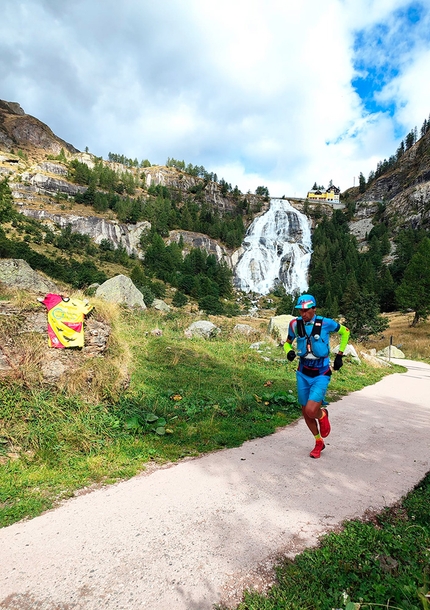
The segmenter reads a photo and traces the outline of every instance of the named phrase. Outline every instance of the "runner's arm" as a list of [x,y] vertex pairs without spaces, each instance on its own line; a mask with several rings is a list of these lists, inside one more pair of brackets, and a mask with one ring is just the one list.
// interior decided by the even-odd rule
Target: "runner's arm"
[[341,324],[339,326],[339,330],[337,331],[341,338],[340,341],[339,349],[338,353],[339,355],[343,355],[343,353],[347,346],[350,335],[350,330],[345,326]]

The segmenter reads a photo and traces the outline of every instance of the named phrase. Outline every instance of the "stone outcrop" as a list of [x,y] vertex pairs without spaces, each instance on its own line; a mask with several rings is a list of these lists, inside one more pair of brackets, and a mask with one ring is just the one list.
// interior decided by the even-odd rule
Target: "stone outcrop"
[[233,334],[248,337],[254,339],[261,334],[260,333],[256,328],[255,328],[247,324],[236,324],[233,329],[232,332]]
[[350,194],[355,198],[357,205],[355,216],[355,220],[372,217],[376,212],[380,211],[380,220],[385,221],[394,233],[400,228],[410,227],[414,229],[421,228],[430,228],[430,131],[429,131],[402,155],[396,165],[372,182],[363,194],[359,194],[356,189],[351,189]]
[[228,250],[217,242],[216,240],[210,238],[204,234],[181,230],[174,230],[169,233],[169,238],[167,239],[167,243],[177,242],[178,243],[182,237],[185,248],[185,252],[189,251],[192,248],[199,248],[204,250],[209,254],[213,254],[216,258],[218,262],[225,262],[229,268],[232,268],[232,257]]
[[27,209],[23,209],[22,212],[26,216],[40,220],[46,224],[47,222],[62,228],[67,226],[71,226],[72,231],[87,235],[93,239],[95,243],[99,244],[104,240],[108,240],[116,249],[120,246],[124,247],[128,254],[142,257],[140,245],[140,238],[143,232],[149,231],[151,227],[150,223],[146,221],[139,222],[135,224],[126,224],[108,220],[97,216],[85,216],[65,214],[53,214],[44,210]]
[[61,149],[66,150],[71,153],[75,153],[79,152],[75,147],[56,136],[48,126],[34,117],[27,115],[18,103],[4,101],[0,99],[0,145],[9,150],[17,148],[31,155],[36,151],[42,150],[48,153],[56,155],[60,154]]
[[129,307],[137,307],[142,309],[146,309],[142,293],[138,290],[129,277],[120,274],[106,281],[97,288],[95,295],[109,302],[125,305]]
[[[103,321],[99,320],[93,314],[84,321],[84,347],[80,349],[56,349],[48,347],[47,322],[47,316],[46,312],[22,309],[8,302],[0,302],[0,376],[15,375],[20,376],[20,363],[29,357],[22,351],[26,345],[18,339],[24,335],[39,337],[31,342],[42,341],[45,346],[40,368],[43,382],[49,384],[57,384],[62,377],[81,367],[83,358],[90,358],[103,355],[107,348],[111,330],[110,326]],[[8,331],[8,327],[13,328],[13,333]]]
[[210,339],[216,337],[222,330],[210,321],[201,320],[193,323],[183,332],[187,338],[198,337],[206,339]]
[[36,293],[45,294],[51,292],[58,292],[58,288],[54,282],[41,274],[33,270],[27,262],[21,259],[0,259],[0,282],[10,287],[32,291]]

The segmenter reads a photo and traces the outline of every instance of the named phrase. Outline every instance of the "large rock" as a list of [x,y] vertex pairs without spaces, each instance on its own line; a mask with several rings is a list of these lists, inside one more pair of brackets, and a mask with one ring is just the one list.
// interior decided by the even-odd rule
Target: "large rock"
[[364,360],[370,365],[376,368],[383,368],[391,365],[389,362],[383,359],[376,356],[371,355],[361,350],[360,354],[363,359]]
[[391,358],[404,359],[405,355],[400,349],[393,345],[389,346],[388,346],[381,350],[377,352],[377,356],[385,358]]
[[30,290],[36,293],[48,293],[52,292],[57,293],[59,290],[54,282],[44,277],[40,274],[32,269],[26,261],[22,259],[0,259],[0,282],[4,283],[5,285],[19,289],[25,289]]
[[[352,344],[348,344],[345,349],[343,353],[344,356],[351,356],[352,360],[356,362],[357,364],[361,364],[361,361],[358,355],[356,350]],[[335,346],[331,351],[336,354],[338,353],[340,345]]]
[[287,338],[288,334],[288,329],[290,322],[295,317],[291,315],[280,315],[271,318],[268,327],[268,331],[271,336],[277,336],[281,342],[285,342]]
[[95,296],[114,303],[123,304],[129,307],[139,307],[143,309],[146,309],[142,293],[138,290],[129,277],[122,275],[117,275],[99,286],[96,291]]
[[185,330],[185,334],[187,338],[198,337],[208,339],[212,338],[216,336],[221,332],[219,327],[209,321],[200,320],[193,323]]
[[164,301],[160,299],[154,299],[154,300],[152,304],[152,308],[163,312],[170,312],[171,308]]

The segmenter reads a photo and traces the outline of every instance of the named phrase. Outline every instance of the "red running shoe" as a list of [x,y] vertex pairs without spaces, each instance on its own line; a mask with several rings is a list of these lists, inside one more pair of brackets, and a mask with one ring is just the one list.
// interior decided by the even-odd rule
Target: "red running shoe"
[[323,449],[324,451],[325,446],[324,442],[321,440],[317,440],[314,448],[310,453],[310,457],[315,459],[320,458],[321,452]]
[[321,437],[325,438],[330,434],[331,428],[328,416],[328,410],[325,408],[320,409],[325,412],[326,415],[321,419],[318,420],[319,424],[320,431]]

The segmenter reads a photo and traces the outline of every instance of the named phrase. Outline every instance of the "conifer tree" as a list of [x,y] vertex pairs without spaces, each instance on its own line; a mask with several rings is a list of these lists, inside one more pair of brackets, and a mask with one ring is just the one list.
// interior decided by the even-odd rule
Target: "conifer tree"
[[430,313],[430,239],[426,237],[421,242],[416,252],[413,256],[405,271],[403,279],[396,293],[397,302],[401,311],[413,310],[415,315],[411,326],[416,326],[421,319],[426,320]]

